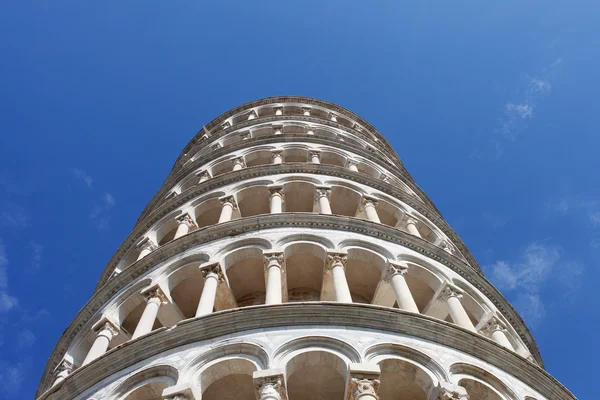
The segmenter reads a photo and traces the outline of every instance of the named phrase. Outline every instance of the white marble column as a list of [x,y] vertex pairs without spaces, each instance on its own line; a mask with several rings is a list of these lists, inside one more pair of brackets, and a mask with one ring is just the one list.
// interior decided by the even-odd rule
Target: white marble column
[[281,107],[276,107],[275,110],[275,114],[276,116],[280,116],[283,115],[283,108]]
[[196,175],[199,179],[199,183],[202,183],[210,179],[211,177],[208,171],[204,170],[200,170]]
[[283,252],[275,251],[264,252],[264,263],[266,271],[267,280],[266,285],[266,293],[265,304],[282,304],[282,275],[283,271],[282,268],[284,260],[284,256]]
[[174,240],[179,238],[185,235],[189,232],[192,227],[195,227],[193,220],[189,214],[185,214],[181,216],[180,215],[177,219],[178,223],[178,226],[174,236]]
[[355,160],[348,160],[347,163],[347,167],[350,171],[357,172],[358,172],[358,168],[357,163]]
[[119,331],[115,324],[104,318],[94,326],[93,330],[98,332],[93,344],[83,362],[81,366],[85,366],[99,357],[106,353],[113,337],[117,335]]
[[481,333],[495,341],[497,343],[505,347],[510,350],[514,351],[514,348],[508,339],[506,334],[507,330],[506,325],[500,320],[496,316],[491,317],[481,329]]
[[331,215],[332,213],[330,202],[331,191],[331,187],[327,186],[317,186],[315,193],[318,201],[319,207],[319,213],[324,214]]
[[268,186],[270,197],[270,214],[283,213],[283,204],[284,200],[283,193],[283,186],[279,185]]
[[440,299],[446,301],[448,308],[448,310],[454,323],[466,329],[476,332],[476,330],[460,300],[463,295],[463,291],[459,288],[455,286],[447,285],[440,294]]
[[332,113],[330,115],[330,120],[334,122],[337,122],[337,115],[336,115]]
[[272,159],[272,164],[282,164],[283,162],[283,150],[277,149],[278,150],[273,150],[271,151]]
[[153,241],[146,237],[141,240],[137,245],[138,249],[140,249],[140,252],[137,258],[137,262],[143,258],[149,254],[153,251],[157,249],[156,245]]
[[159,309],[162,304],[166,304],[167,300],[166,297],[162,291],[157,285],[142,293],[146,302],[146,306],[132,336],[132,340],[147,334],[151,332],[157,316]]
[[256,398],[258,400],[287,400],[288,398],[285,386],[285,380],[283,371],[278,369],[273,370],[269,370],[255,371],[253,374],[253,380]]
[[247,120],[252,120],[256,118],[257,116],[256,112],[253,109],[249,114],[248,112]]
[[224,281],[223,273],[219,262],[201,267],[201,271],[204,277],[204,285],[195,316],[198,317],[210,314],[213,312],[215,302],[219,283]]
[[416,304],[406,281],[405,276],[408,271],[408,265],[402,264],[392,261],[388,261],[388,268],[384,279],[390,283],[396,295],[397,302],[399,308],[410,312],[419,313],[419,310]]
[[224,196],[219,199],[221,202],[222,207],[218,223],[229,222],[232,218],[234,209],[236,208],[236,203],[233,196]]
[[56,377],[54,381],[52,386],[57,386],[62,384],[69,374],[70,375],[75,369],[74,364],[66,360],[62,360],[56,369]]
[[378,201],[375,197],[367,195],[363,195],[363,206],[366,216],[368,220],[374,222],[379,223],[381,222],[378,215],[376,208]]
[[233,165],[233,171],[237,171],[242,169],[246,166],[245,165],[243,157],[237,157],[231,160],[231,161]]
[[320,157],[321,153],[320,151],[312,150],[309,153],[311,161],[311,163],[316,164],[320,164]]
[[333,282],[336,302],[352,303],[352,299],[345,273],[345,265],[347,261],[347,252],[341,252],[329,251],[327,254],[327,268],[331,271]]
[[421,235],[417,227],[417,220],[411,217],[407,216],[406,219],[405,224],[407,231],[411,234],[420,238],[421,238]]

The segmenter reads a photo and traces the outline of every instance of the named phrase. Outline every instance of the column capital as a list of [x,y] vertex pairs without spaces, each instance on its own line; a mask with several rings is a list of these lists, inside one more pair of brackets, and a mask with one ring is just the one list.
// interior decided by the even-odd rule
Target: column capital
[[277,195],[278,195],[283,198],[283,185],[268,185],[267,188],[271,197]]
[[311,114],[311,108],[307,107],[302,107],[304,117],[305,116],[310,116]]
[[270,265],[274,263],[278,264],[281,268],[282,267],[285,260],[284,259],[284,253],[283,251],[275,250],[271,250],[269,251],[263,251],[264,260],[264,264],[267,269],[269,265]]
[[65,377],[70,374],[76,369],[74,364],[71,362],[65,359],[63,359],[56,367],[54,370],[57,376],[63,376]]
[[165,200],[168,200],[173,198],[177,196],[178,194],[175,190],[171,191],[166,197],[165,195]]
[[258,116],[255,110],[251,110],[248,114],[247,112],[247,119],[250,120],[256,118]]
[[189,385],[185,384],[178,384],[180,385],[171,386],[164,389],[162,393],[162,400],[197,400],[192,389]]
[[210,179],[211,177],[208,171],[206,170],[200,170],[195,173],[195,176],[201,179],[204,178]]
[[245,162],[243,156],[237,156],[239,157],[234,157],[229,161],[234,165],[238,164],[240,165],[244,167],[245,167]]
[[440,300],[447,300],[451,297],[455,297],[459,299],[463,298],[464,291],[458,287],[450,283],[446,283],[444,288],[442,290],[439,295]]
[[329,199],[331,195],[331,186],[317,186],[315,187],[315,191],[316,197],[317,199],[321,197],[326,197]]
[[357,130],[357,131],[361,132],[362,130],[361,126],[356,123],[353,124],[353,129]]
[[337,122],[337,115],[333,113],[329,113],[329,119],[334,122]]
[[224,196],[219,198],[219,202],[220,201],[222,205],[229,203],[234,209],[237,208],[237,204],[233,196],[231,195],[227,195],[229,196]]
[[379,399],[378,395],[380,384],[379,375],[380,377],[380,370],[379,366],[375,366],[364,364],[350,364],[348,374],[348,386],[346,399],[351,400],[359,400],[363,398],[374,399],[372,398]]
[[107,331],[112,337],[116,336],[121,331],[118,325],[106,316],[104,316],[92,326],[92,332],[98,332],[98,334],[102,333],[103,331]]
[[405,225],[412,224],[416,226],[418,225],[418,219],[408,214],[405,214],[403,218]]
[[284,133],[283,132],[283,125],[279,125],[275,124],[276,125],[272,125],[272,127],[274,130],[276,135]]
[[231,126],[231,123],[228,121],[226,121],[222,123],[221,126],[222,129],[226,129]]
[[346,163],[346,167],[348,168],[352,166],[358,167],[358,161],[354,159],[348,159]]
[[270,149],[272,159],[279,156],[279,157],[283,157],[283,149],[272,149],[271,151]]
[[276,116],[282,115],[283,113],[283,107],[281,106],[276,106],[278,107],[274,107],[274,111]]
[[390,282],[395,275],[406,275],[408,271],[409,267],[405,262],[399,262],[391,260],[387,260],[387,268],[384,277],[384,281]]
[[308,125],[304,128],[306,129],[306,134],[309,135],[314,135],[314,133],[315,127],[313,126]]
[[270,370],[256,371],[253,374],[253,379],[256,398],[260,400],[288,400],[284,374],[283,370],[279,369]]
[[149,238],[147,237],[143,237],[136,245],[136,247],[141,251],[146,250],[153,251],[157,249],[159,247]]
[[242,140],[248,140],[252,138],[252,134],[251,130],[250,130],[240,133],[240,135],[242,138]]
[[327,251],[326,269],[329,270],[336,266],[342,266],[344,269],[347,262],[347,252],[341,251],[335,251]]
[[454,246],[449,240],[445,239],[439,245],[446,251],[451,254],[454,254],[456,250]]
[[176,220],[177,220],[179,224],[184,224],[188,225],[188,227],[192,228],[196,226],[192,218],[189,214],[187,214],[187,213],[177,217]]
[[465,388],[456,384],[446,383],[448,382],[441,382],[440,389],[439,400],[469,400],[469,396]]
[[309,150],[309,156],[311,157],[316,156],[320,157],[320,156],[322,152],[319,150],[311,150],[313,149]]
[[142,291],[141,294],[144,298],[147,303],[154,302],[160,305],[168,304],[169,300],[159,285],[155,285]]
[[377,206],[379,199],[373,196],[365,194],[363,194],[362,199],[363,206],[368,205],[369,203],[373,205],[373,206]]
[[216,276],[219,282],[223,282],[225,279],[222,267],[221,267],[220,263],[216,262],[216,263],[207,264],[207,265],[200,266],[201,273],[202,273],[204,278],[206,279],[208,277],[212,275]]
[[487,320],[484,325],[480,328],[480,332],[485,336],[490,337],[495,331],[507,332],[507,328],[506,324],[497,317],[493,316]]

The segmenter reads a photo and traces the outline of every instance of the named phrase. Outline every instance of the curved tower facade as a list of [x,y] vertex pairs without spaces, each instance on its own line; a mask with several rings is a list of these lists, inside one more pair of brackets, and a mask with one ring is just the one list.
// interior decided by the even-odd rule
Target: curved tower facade
[[161,189],[148,204],[133,229],[108,264],[93,295],[62,335],[48,362],[37,392],[38,399],[181,400],[425,400],[468,399],[475,400],[574,399],[573,395],[545,371],[535,341],[517,313],[483,275],[472,255],[421,189],[414,182],[389,144],[371,125],[353,113],[334,104],[304,97],[274,97],[248,103],[229,111],[207,124],[184,149]]

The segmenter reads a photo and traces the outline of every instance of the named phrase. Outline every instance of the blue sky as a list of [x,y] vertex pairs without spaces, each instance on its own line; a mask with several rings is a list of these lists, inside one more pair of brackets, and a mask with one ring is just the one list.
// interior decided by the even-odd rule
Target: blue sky
[[178,154],[203,124],[231,108],[248,101],[274,95],[306,95],[337,103],[361,115],[388,138],[419,185],[426,191],[481,264],[488,277],[519,310],[538,341],[548,371],[582,399],[599,397],[596,361],[600,356],[597,338],[600,327],[598,291],[600,244],[599,110],[600,6],[594,1],[411,2],[248,2],[105,2],[8,0],[0,4],[0,380],[0,398],[32,398],[49,354],[65,327],[89,298],[104,267],[169,172]]

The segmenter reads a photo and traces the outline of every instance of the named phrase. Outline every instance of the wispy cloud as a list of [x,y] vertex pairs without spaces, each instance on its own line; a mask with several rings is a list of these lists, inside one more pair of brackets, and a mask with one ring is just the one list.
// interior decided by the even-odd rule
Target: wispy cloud
[[[527,246],[516,261],[497,260],[494,264],[484,267],[486,273],[498,288],[513,296],[516,307],[522,315],[530,324],[535,325],[542,320],[545,315],[545,304],[540,293],[546,288],[554,284],[560,284],[564,286],[563,295],[568,298],[576,289],[584,271],[583,266],[572,261],[561,260],[561,251],[558,246],[545,244],[537,242],[533,242]],[[570,273],[564,277],[557,268],[560,259],[562,265],[571,265],[576,274]]]
[[30,349],[35,343],[37,339],[34,333],[28,329],[23,329],[23,330],[19,332],[19,334],[17,342],[17,347],[19,350],[23,350]]
[[82,182],[89,188],[91,189],[93,185],[93,178],[90,176],[83,170],[79,168],[74,168],[72,171],[75,177]]
[[[110,210],[115,206],[116,202],[115,197],[110,193],[106,192],[101,195],[101,197],[93,202],[89,216],[91,223],[99,230],[106,230],[110,229]],[[94,193],[98,193],[94,190],[93,183],[93,178],[86,173],[82,168],[75,168],[72,170],[75,177],[86,185]]]
[[3,383],[0,387],[0,394],[9,395],[16,395],[20,390],[26,375],[27,367],[23,362],[17,363],[0,360],[0,380]]
[[0,212],[0,223],[3,227],[10,228],[25,228],[29,226],[31,220],[24,208],[18,205],[7,202],[3,204],[2,209]]
[[541,100],[550,94],[552,89],[551,79],[553,78],[559,66],[563,61],[560,57],[548,67],[543,69],[537,76],[527,76],[522,87],[513,98],[506,102],[504,106],[493,135],[483,149],[476,149],[471,154],[471,158],[480,159],[491,159],[495,160],[501,157],[507,144],[515,142],[522,133],[526,131],[528,121],[534,117],[535,110]]
[[7,268],[9,263],[4,245],[0,241],[0,314],[5,313],[17,306],[18,302],[17,298],[11,296],[8,292],[8,283]]
[[486,212],[482,214],[483,221],[484,220],[492,229],[497,229],[501,228],[505,226],[507,222],[505,218],[501,216],[494,214],[490,212]]
[[33,270],[39,270],[41,266],[42,262],[42,255],[44,248],[44,246],[38,243],[31,241],[28,245],[28,251],[30,252],[31,266]]

